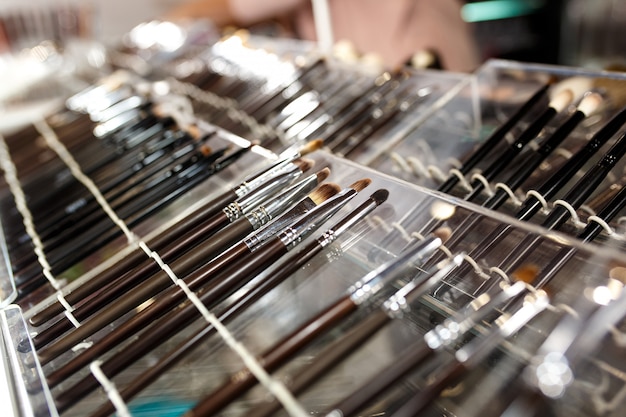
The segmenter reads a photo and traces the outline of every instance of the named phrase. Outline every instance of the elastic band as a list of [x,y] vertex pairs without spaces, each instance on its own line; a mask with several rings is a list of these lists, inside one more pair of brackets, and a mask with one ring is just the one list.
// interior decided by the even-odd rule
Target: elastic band
[[99,361],[95,361],[90,364],[89,368],[93,376],[101,385],[110,401],[113,405],[116,411],[118,417],[132,417],[132,416],[125,402],[122,398],[119,392],[113,383],[108,378],[101,369],[100,366],[103,362]]
[[552,204],[556,205],[554,206],[559,205],[565,208],[569,212],[571,217],[570,219],[571,221],[576,227],[581,228],[586,226],[586,224],[580,221],[579,217],[576,211],[573,206],[566,201],[562,200],[557,200]]
[[450,175],[454,175],[458,178],[459,182],[464,189],[469,192],[473,189],[472,188],[470,184],[466,179],[462,172],[458,169],[457,168],[453,168],[449,170]]
[[440,168],[434,165],[428,165],[427,170],[431,178],[439,182],[440,183],[444,183],[447,178],[443,172]]
[[589,222],[594,222],[598,224],[606,231],[607,235],[612,236],[612,237],[616,235],[615,230],[612,228],[610,226],[606,221],[601,218],[597,216],[594,215],[587,218],[589,224]]
[[471,176],[472,181],[477,180],[481,182],[483,184],[485,192],[489,197],[493,196],[493,190],[492,190],[488,181],[483,175],[479,173],[476,173]]
[[535,198],[541,203],[542,207],[542,211],[545,213],[549,212],[549,206],[543,195],[538,192],[539,191],[533,190],[528,190],[526,194],[526,198],[531,197],[531,196]]
[[511,188],[506,184],[500,182],[495,185],[495,188],[500,189],[501,189],[507,193],[512,203],[517,207],[521,206],[522,203],[517,197]]

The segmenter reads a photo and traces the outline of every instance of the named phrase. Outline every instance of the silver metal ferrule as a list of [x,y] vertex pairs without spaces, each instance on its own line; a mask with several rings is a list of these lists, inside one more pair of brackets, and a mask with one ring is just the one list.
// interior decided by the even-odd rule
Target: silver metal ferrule
[[317,240],[318,244],[323,247],[326,247],[331,244],[346,231],[352,229],[353,226],[359,222],[375,209],[378,205],[373,200],[369,200],[368,203],[362,205],[321,235]]
[[244,213],[266,203],[275,196],[278,191],[285,187],[285,185],[298,178],[302,173],[298,169],[291,172],[281,172],[274,176],[267,178],[265,182],[242,197],[236,200]]
[[404,251],[396,258],[386,262],[366,275],[350,287],[348,291],[353,302],[358,305],[366,301],[373,295],[378,292],[381,288],[395,276],[399,269],[406,267],[410,261],[417,262],[432,254],[442,244],[442,240],[437,237],[431,236]]
[[227,216],[229,222],[231,223],[240,218],[243,213],[238,203],[235,202],[231,203],[222,209],[223,213]]
[[281,242],[288,248],[290,248],[298,244],[302,239],[302,235],[295,230],[291,228],[287,228],[281,232],[280,237]]
[[[293,222],[300,220],[306,224],[311,219],[302,218],[303,215],[309,215],[315,211],[320,210],[319,207],[328,207],[329,202],[336,201],[336,198],[345,194],[341,192],[322,203],[318,206],[308,197],[303,198],[315,185],[312,178],[314,176],[310,176],[291,187],[282,195],[280,200],[277,200],[271,203],[266,207],[267,211],[270,215],[274,216],[282,212],[274,221],[258,233],[260,239],[265,240],[274,235],[280,232],[286,227],[291,226]],[[283,211],[297,200],[301,200],[287,211]],[[340,208],[342,203],[338,203]]]
[[91,120],[95,122],[104,122],[113,118],[125,112],[130,110],[135,109],[142,105],[146,102],[146,98],[136,95],[134,95],[113,105],[108,108],[90,115]]
[[245,216],[248,220],[252,226],[254,230],[261,228],[265,224],[269,223],[272,218],[265,208],[261,206],[254,211],[250,213]]
[[94,127],[93,132],[96,137],[100,138],[106,136],[111,133],[115,131],[121,127],[135,119],[139,119],[139,113],[136,111],[128,111],[112,118],[103,123],[100,123]]
[[383,305],[388,315],[392,318],[400,318],[406,313],[410,312],[410,304],[426,293],[432,287],[443,280],[455,268],[463,261],[463,255],[457,255],[450,259],[446,259],[439,263],[429,270],[427,274],[418,276],[405,285],[387,300]]
[[304,198],[317,186],[317,175],[310,175],[285,189],[285,190],[266,204],[266,210],[274,216],[285,210],[285,208],[296,203]]
[[262,245],[263,241],[259,239],[257,235],[255,234],[251,234],[251,235],[244,239],[243,241],[250,251],[254,251],[260,247]]

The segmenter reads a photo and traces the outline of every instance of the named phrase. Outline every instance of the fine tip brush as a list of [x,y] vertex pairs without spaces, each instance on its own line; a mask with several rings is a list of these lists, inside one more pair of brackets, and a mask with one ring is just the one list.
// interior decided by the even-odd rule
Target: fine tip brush
[[[44,364],[50,361],[84,339],[159,293],[172,286],[173,282],[163,270],[134,287],[133,291],[125,294],[112,301],[109,307],[82,323],[81,327],[74,329],[63,337],[38,350],[39,359]],[[241,255],[249,252],[252,248],[247,242],[242,242],[219,254],[235,242],[230,242],[224,247],[224,242],[217,242],[213,239],[206,245],[200,245],[194,256],[187,256],[172,263],[169,267],[181,278],[190,273],[199,280],[203,278],[210,272],[214,275],[238,259]],[[274,222],[283,220],[289,222],[321,204],[338,193],[341,188],[335,184],[322,184],[288,212],[277,218]],[[47,377],[51,385],[60,382],[62,378],[57,378],[57,371]],[[32,340],[37,344],[37,338],[44,338],[44,331]],[[257,233],[258,241],[264,241],[262,233]],[[90,350],[86,350],[81,356],[86,356]],[[72,314],[77,315],[80,309],[76,309]],[[189,280],[188,285],[193,288],[193,283]],[[217,246],[221,247],[219,251],[214,251]],[[236,236],[236,241],[244,236]],[[259,232],[267,232],[265,228]],[[206,263],[198,268],[201,263]],[[269,235],[275,234],[270,231]]]

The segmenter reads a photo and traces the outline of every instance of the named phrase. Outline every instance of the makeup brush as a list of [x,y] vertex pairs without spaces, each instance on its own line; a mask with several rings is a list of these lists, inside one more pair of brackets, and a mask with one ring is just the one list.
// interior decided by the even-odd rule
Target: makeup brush
[[[562,199],[576,211],[595,190],[626,152],[626,133],[623,133],[620,137],[607,152],[570,190]],[[499,267],[504,270],[517,269],[525,260],[540,244],[543,239],[541,235],[528,235],[518,245],[518,250],[511,252],[500,262]],[[572,215],[569,210],[562,205],[556,205],[542,223],[543,227],[552,230],[558,229],[570,219]],[[482,291],[485,285],[494,286],[497,280],[486,280],[476,291]],[[494,245],[487,242],[487,249],[481,247],[481,253],[491,249]],[[508,233],[508,227],[498,229],[498,233]]]
[[[488,182],[493,179],[510,164],[513,159],[520,153],[529,142],[537,136],[550,120],[569,105],[574,98],[571,90],[563,90],[552,99],[547,107],[523,132],[513,143],[508,146],[506,150],[499,155],[481,174]],[[463,199],[470,201],[479,195],[485,187],[484,183],[477,179],[474,179],[470,184],[473,190]]]
[[[530,156],[525,159],[524,163],[503,182],[512,191],[516,190],[533,172],[544,160],[576,127],[585,117],[593,113],[602,102],[602,98],[596,93],[591,93],[583,98],[579,104],[576,111],[562,124],[535,150],[529,150]],[[454,235],[449,244],[452,247],[463,239],[467,233],[471,231],[477,223],[481,221],[482,216],[477,214],[472,214],[465,219],[455,228]],[[492,210],[496,210],[506,201],[509,196],[507,192],[502,188],[498,188],[493,195],[486,200],[481,206]]]
[[[90,228],[90,233],[95,233],[96,239],[89,235],[83,235],[79,238],[74,239],[47,254],[53,259],[58,259],[51,266],[51,273],[56,274],[62,272],[75,264],[89,254],[102,247],[121,234],[121,230],[117,227],[111,228],[108,222],[102,222]],[[135,226],[173,201],[177,197],[193,188],[208,177],[230,165],[250,150],[250,146],[235,151],[225,156],[209,167],[207,167],[198,174],[191,178],[187,178],[179,187],[143,209],[131,217],[126,217],[125,222],[130,229]],[[27,285],[19,286],[19,293],[24,294],[28,292],[28,288],[33,284],[31,280]],[[126,212],[118,214],[125,217]]]
[[[532,284],[540,288],[545,287],[562,268],[578,251],[574,248],[569,248],[565,247],[543,268],[538,280]],[[626,207],[626,187],[622,187],[618,193],[598,212],[597,217],[606,223],[608,223]],[[584,242],[591,242],[604,230],[603,226],[598,222],[592,221],[576,236]]]
[[[349,331],[323,349],[309,365],[297,370],[297,374],[292,375],[286,379],[286,387],[296,396],[313,384],[329,370],[358,349],[378,332],[394,320],[400,319],[411,311],[411,306],[432,286],[449,274],[462,260],[462,256],[456,256],[449,260],[445,260],[428,270],[424,275],[412,280],[384,302],[381,307],[368,314],[365,318],[350,327]],[[250,417],[263,417],[272,415],[282,407],[279,402],[274,399],[270,404],[255,408]]]
[[[174,270],[181,274],[189,273],[194,266],[213,258],[232,245],[273,218],[278,213],[293,205],[294,201],[299,201],[317,185],[320,179],[325,177],[328,171],[324,171],[310,176],[284,190],[282,194],[275,196],[270,204],[260,207],[248,214],[249,218],[240,219],[245,229],[237,228],[233,229],[229,228],[219,231],[215,222],[210,221],[190,235],[186,235],[166,246],[160,253],[161,260],[171,265]],[[76,319],[83,320],[127,292],[137,285],[160,271],[160,266],[151,259],[146,259],[143,263],[127,273],[122,275],[76,306],[73,314]],[[71,323],[66,320],[62,319],[37,335],[33,342],[38,349],[72,328]],[[312,200],[325,198],[327,187],[322,187],[313,195]],[[195,249],[199,244],[204,243],[202,247]],[[179,259],[184,253],[184,259]]]
[[[227,324],[270,291],[288,278],[296,271],[305,265],[312,259],[386,200],[388,196],[387,190],[381,189],[373,193],[370,198],[317,238],[292,255],[280,261],[280,265],[254,285],[240,298],[220,309],[216,315],[222,323]],[[120,391],[120,396],[127,401],[153,382],[163,373],[174,365],[196,346],[215,332],[215,327],[208,325],[189,337],[175,348],[170,351],[143,373]],[[108,376],[127,366],[129,362],[135,360],[126,353],[118,356],[117,366],[107,363],[103,364],[103,370]],[[110,403],[106,403],[90,417],[103,417],[115,411]],[[146,338],[140,338],[134,344],[152,349],[151,343],[145,344]],[[68,392],[75,392],[71,388]]]
[[[111,306],[84,323],[78,328],[38,351],[41,362],[45,364],[69,348],[155,295],[172,286],[172,280],[165,272],[161,271],[148,280],[135,287],[133,291],[115,300]],[[194,274],[204,277],[204,271],[211,268],[214,274],[226,268],[241,255],[248,253],[255,242],[243,242],[234,246],[214,259],[206,259],[203,252],[196,256],[182,258],[179,262],[175,262],[169,267],[178,275],[183,276],[190,273],[194,268],[198,268],[198,263],[210,261],[200,268],[195,270]],[[336,194],[337,190],[337,185],[324,184],[284,215],[285,221],[290,222]],[[263,230],[251,237],[258,241],[264,241],[260,236]],[[209,251],[221,243],[210,241]],[[206,246],[200,246],[200,250],[206,250]],[[37,335],[32,341],[36,344]],[[233,243],[229,243],[222,250],[228,247]],[[280,221],[284,217],[280,217],[275,221]],[[212,254],[216,257],[219,252]],[[182,274],[181,268],[185,268]]]
[[[297,177],[312,167],[312,161],[305,159],[297,159],[285,167],[284,172],[268,173],[264,182],[259,182],[257,188],[250,190],[244,189],[239,186],[235,188],[243,189],[242,196],[226,206],[216,209],[215,207],[220,203],[219,199],[214,199],[203,205],[170,228],[159,235],[147,240],[147,246],[159,253],[180,239],[187,239],[190,234],[197,235],[199,230],[213,223],[214,217],[220,214],[220,210],[237,210],[229,207],[233,203],[241,212],[246,212],[256,203],[250,199],[255,199],[254,195],[260,190],[268,192],[278,186],[284,186],[284,182]],[[66,300],[73,305],[85,299],[109,283],[121,279],[122,275],[146,259],[146,254],[138,248],[125,257],[117,264],[65,295]],[[59,303],[55,303],[30,318],[29,322],[35,326],[39,326],[64,310],[63,306]],[[328,171],[322,170],[317,178],[320,183],[325,175]]]
[[[353,103],[351,102],[338,115],[332,118],[333,121],[323,122],[315,129],[315,125],[319,123],[318,121],[313,121],[312,126],[315,130],[307,134],[307,137],[315,137],[320,136],[324,138],[325,142],[329,142],[340,133],[353,126],[362,124],[367,117],[369,110],[380,102],[387,94],[396,89],[400,85],[401,81],[407,77],[407,73],[402,71],[391,73],[384,73],[375,79],[373,89],[359,96],[357,100]],[[312,130],[308,127],[307,130]]]
[[[211,278],[211,284],[207,287],[199,290],[197,294],[201,302],[210,309],[219,302],[240,289],[247,282],[274,262],[316,229],[337,211],[347,203],[347,199],[338,194],[321,204],[264,244],[249,257],[242,259],[226,270]],[[174,310],[170,310],[173,305],[170,301],[160,306],[151,307],[144,314],[153,316],[157,308],[166,314],[159,318],[159,326],[154,326],[142,331],[138,339],[130,345],[125,348],[123,355],[116,355],[104,364],[103,371],[108,372],[112,375],[123,369],[125,365],[140,357],[190,324],[199,315],[199,311],[192,303],[181,298],[182,303]],[[77,401],[77,396],[89,389],[97,388],[97,382],[91,378],[78,384],[63,395],[57,396],[57,404],[64,408],[67,403]],[[117,333],[129,327],[134,318],[112,333]],[[101,351],[100,347],[106,340],[99,341],[97,349]],[[137,323],[134,327],[138,329],[145,328]],[[153,342],[146,343],[149,339]],[[110,337],[116,337],[111,333]]]
[[[589,159],[599,151],[620,128],[626,121],[626,107],[620,111],[596,133],[584,147],[571,158],[550,178],[536,191],[547,200],[551,199],[583,166]],[[530,195],[523,203],[515,217],[521,220],[527,220],[538,212],[541,207],[541,202],[536,196]]]
[[[576,111],[571,114],[565,122],[561,125],[542,143],[538,149],[529,151],[531,154],[529,158],[525,159],[524,164],[509,177],[504,183],[514,190],[520,186],[545,159],[545,158],[559,146],[584,118],[594,113],[602,104],[602,97],[596,93],[591,93],[583,98],[577,107]],[[508,198],[508,194],[502,189],[498,189],[493,196],[488,199],[482,206],[490,209],[494,209],[500,206]]]
[[[513,144],[509,145],[501,157],[497,158],[481,175],[489,181],[497,175],[521,152],[524,146],[534,138],[555,115],[569,104],[573,97],[569,90],[564,90],[553,99],[550,102],[548,106],[520,135]],[[472,187],[472,191],[464,197],[464,200],[469,201],[478,196],[485,186],[477,179],[470,184]],[[469,166],[477,164],[487,154],[490,149],[485,146],[481,146],[476,154],[476,158],[470,157],[471,163],[468,165],[467,172],[473,169]],[[441,225],[441,223],[438,219],[434,219],[421,229],[427,233]],[[419,215],[419,211],[414,211],[407,214],[401,221],[404,224],[412,223],[417,215]],[[381,247],[384,247],[396,238],[397,232],[393,231],[381,241]],[[507,130],[500,133],[495,132],[494,146],[512,127],[511,125]],[[540,100],[543,96],[542,89],[535,94],[531,101],[533,105],[535,100]],[[459,181],[455,176],[448,179],[450,190]],[[380,251],[374,248],[367,257],[374,259]],[[544,88],[548,89],[548,84]],[[486,141],[491,142],[491,138]],[[519,117],[523,117],[520,113]]]
[[515,312],[502,316],[502,320],[495,322],[497,327],[491,330],[486,336],[477,338],[460,349],[455,353],[454,358],[451,362],[438,369],[426,386],[410,399],[398,410],[391,415],[395,417],[413,417],[423,410],[426,406],[434,401],[444,389],[460,377],[480,364],[503,341],[518,331],[547,307],[549,303],[549,299],[545,293],[539,292],[529,296],[524,304]]
[[[356,188],[361,186],[367,180],[362,180],[354,186],[332,196],[296,219],[295,225],[288,226],[286,238],[279,232],[280,239],[276,239],[276,231],[267,236],[262,236],[263,231],[249,236],[223,253],[212,261],[198,268],[184,279],[191,291],[200,291],[201,300],[208,301],[205,297],[218,297],[227,295],[229,286],[233,285],[232,280],[238,275],[228,272],[234,268],[255,258],[254,252],[261,251],[260,260],[264,259],[264,249],[268,243],[263,242],[268,238],[281,248],[285,247],[279,243],[300,235],[310,228],[315,228],[319,226],[316,222],[323,222],[340,208],[358,192]],[[49,384],[53,386],[69,375],[75,372],[95,357],[109,349],[170,311],[176,306],[187,299],[186,293],[179,286],[169,287],[149,306],[108,334],[96,344],[51,374],[47,378]],[[191,304],[187,304],[187,313],[197,314],[196,307]],[[211,285],[211,292],[201,290],[206,284]],[[173,319],[177,319],[182,312],[179,308]],[[276,249],[276,245],[272,245],[269,249]],[[298,233],[293,233],[294,228],[298,229]],[[221,278],[219,282],[214,281],[217,277]]]
[[[462,165],[459,170],[463,175],[467,174],[493,149],[530,110],[533,107],[546,96],[547,91],[551,84],[547,83],[540,88],[524,103],[520,106],[518,110],[514,113],[483,142]],[[453,174],[437,189],[442,192],[450,192],[460,179]]]
[[276,175],[279,170],[292,170],[297,168],[297,164],[298,158],[317,150],[323,145],[323,141],[319,140],[314,140],[296,149],[287,149],[272,163],[268,166],[246,177],[238,186],[226,191],[222,194],[214,199],[212,204],[208,205],[208,215],[213,215],[237,199],[242,197],[258,187],[259,185],[267,180],[269,176]]
[[[209,165],[214,163],[226,154],[231,149],[226,147],[214,152],[208,145],[203,144],[199,146],[193,145],[187,146],[160,161],[150,165],[140,162],[139,167],[127,169],[125,174],[114,179],[115,184],[97,184],[104,198],[111,203],[112,207],[116,205],[120,198],[133,192],[147,182],[161,175],[171,175],[172,170],[185,164],[190,164],[200,160],[205,164]],[[37,222],[37,230],[44,241],[82,221],[88,216],[92,216],[102,209],[92,194],[86,194],[68,203],[63,207],[54,209],[45,221]]]
[[[442,243],[440,238],[432,236],[415,245],[394,259],[380,266],[355,283],[347,293],[321,312],[270,348],[259,357],[259,361],[268,372],[272,372],[287,361],[291,357],[313,340],[326,332],[357,310],[358,306],[368,301],[385,285],[397,276],[400,269],[406,268],[409,261],[418,262],[438,248]],[[188,417],[213,415],[233,400],[248,390],[256,384],[256,379],[246,367],[235,374],[220,387],[205,397],[189,411],[184,415]]]
[[[521,281],[510,286],[506,286],[490,299],[476,299],[467,305],[463,310],[456,312],[454,316],[447,319],[441,324],[432,329],[404,349],[396,358],[392,364],[384,369],[374,377],[361,384],[324,414],[328,416],[352,416],[364,408],[392,386],[435,354],[456,344],[478,323],[482,322],[500,306],[507,301],[524,293],[526,288]],[[324,361],[324,357],[320,355],[321,361]],[[305,369],[304,374],[308,373]]]

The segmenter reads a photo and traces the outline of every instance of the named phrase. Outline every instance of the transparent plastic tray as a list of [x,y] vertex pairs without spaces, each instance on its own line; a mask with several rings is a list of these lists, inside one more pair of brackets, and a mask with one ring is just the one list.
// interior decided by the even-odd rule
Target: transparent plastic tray
[[[548,158],[537,173],[523,185],[521,194],[540,183],[577,145],[586,140],[626,104],[619,92],[625,87],[626,77],[623,73],[598,71],[567,67],[522,63],[500,60],[489,60],[474,73],[471,80],[463,85],[453,98],[438,108],[419,126],[391,143],[387,148],[382,149],[362,162],[378,170],[430,188],[436,189],[447,177],[451,168],[457,168],[484,139],[510,116],[536,91],[545,83],[554,80],[553,90],[571,88],[575,98],[570,110],[578,103],[583,93],[596,90],[604,97],[604,104],[600,111],[582,122],[563,143],[558,151]],[[547,135],[564,121],[565,116],[563,112],[550,121],[542,134]],[[537,115],[537,111],[527,114],[513,131],[515,135]],[[491,160],[489,156],[471,172],[475,172],[485,168]],[[606,183],[614,182],[623,168],[622,163]]]
[[[563,247],[576,248],[576,255],[556,276],[548,287],[552,306],[501,348],[503,359],[489,361],[466,377],[462,389],[450,391],[439,402],[448,415],[467,416],[476,415],[495,394],[491,384],[506,384],[511,378],[510,369],[516,369],[529,358],[567,308],[561,306],[574,304],[584,288],[604,284],[609,270],[623,259],[623,252],[611,250],[610,245],[600,250],[595,245],[582,245],[566,236],[523,223],[454,198],[413,185],[326,153],[320,152],[312,155],[317,161],[317,167],[328,166],[333,170],[329,180],[344,186],[364,177],[372,178],[372,184],[345,208],[342,214],[358,205],[377,189],[384,188],[390,191],[390,198],[367,219],[236,319],[226,325],[227,330],[254,355],[259,354],[342,295],[350,285],[386,260],[395,257],[407,243],[407,235],[422,231],[431,220],[434,207],[452,207],[453,215],[441,224],[453,230],[469,216],[481,215],[481,220],[451,251],[471,251],[493,228],[503,224],[512,225],[511,233],[493,251],[474,261],[484,274],[511,251],[522,250],[517,246],[529,235],[542,237],[540,247],[528,255],[528,262],[540,268],[548,264]],[[406,314],[362,346],[323,380],[306,391],[298,400],[306,411],[317,414],[390,364],[403,347],[473,299],[475,291],[485,283],[484,277],[469,267],[462,276],[454,273],[440,286],[425,297]],[[187,409],[221,383],[227,376],[243,367],[242,361],[219,336],[213,335],[131,402],[129,408],[133,415],[176,415]],[[621,365],[600,352],[589,361],[591,369],[579,376],[571,394],[556,403],[557,415],[599,415],[594,403],[572,414],[568,402],[597,377],[609,378],[613,385],[623,383]],[[355,323],[382,301],[379,297],[372,305],[358,310],[355,315],[312,343],[276,374],[282,378],[313,360],[325,346],[340,337]],[[119,390],[204,322],[197,319],[187,328],[111,380]],[[428,370],[414,373],[390,396],[367,411],[366,415],[375,415],[408,395],[423,382]],[[271,396],[263,387],[258,386],[226,409],[223,415],[243,415],[268,401]],[[103,390],[97,390],[64,413],[63,417],[87,415],[108,399]],[[43,367],[43,373],[47,374],[81,352],[82,344]],[[51,391],[52,395],[76,382],[90,371],[86,367]],[[86,341],[95,342],[136,312],[132,312]],[[408,212],[415,212],[411,223],[403,224],[404,232],[397,233],[397,223]],[[26,319],[52,298],[26,311]],[[428,365],[429,369],[446,358],[444,354]],[[617,394],[614,398],[618,405],[622,404]],[[391,241],[386,240],[390,233],[395,233]],[[26,333],[41,330],[30,328]]]

